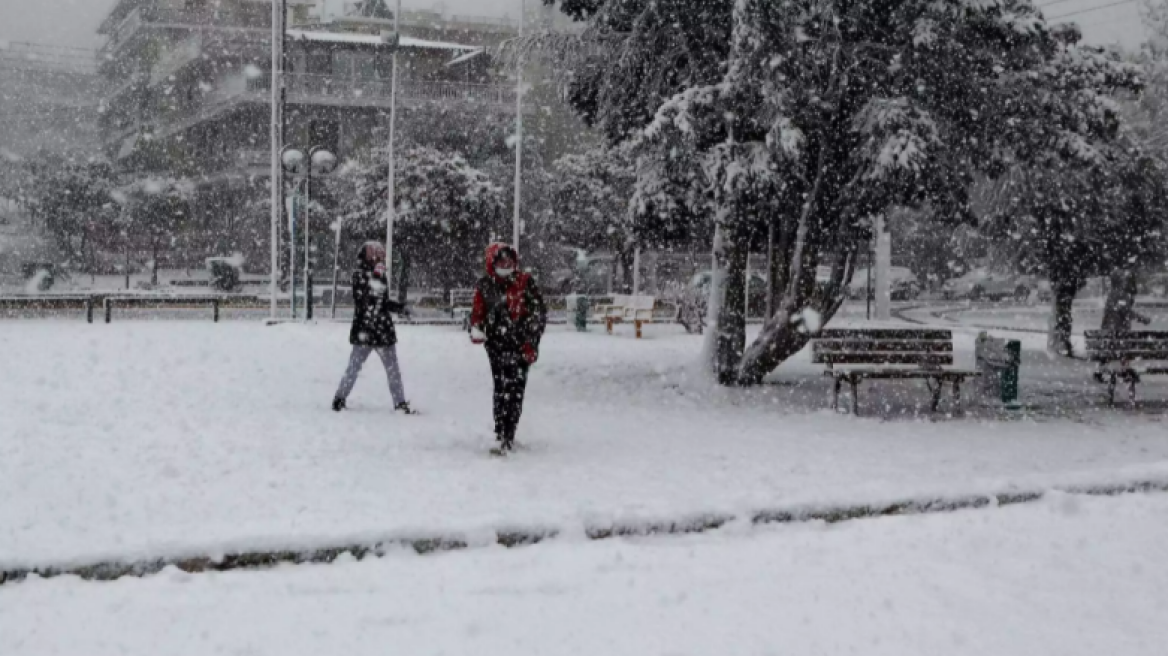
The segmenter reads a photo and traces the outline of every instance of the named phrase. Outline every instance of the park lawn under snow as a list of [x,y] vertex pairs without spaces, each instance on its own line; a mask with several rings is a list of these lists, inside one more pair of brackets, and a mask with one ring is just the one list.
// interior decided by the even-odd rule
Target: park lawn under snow
[[1056,495],[1033,505],[935,515],[856,521],[830,526],[815,523],[769,528],[731,527],[709,535],[581,543],[563,540],[507,551],[498,548],[425,556],[400,551],[367,561],[279,568],[272,571],[190,574],[172,568],[156,576],[96,584],[71,578],[33,579],[0,587],[0,653],[10,656],[81,654],[88,656],[199,656],[230,653],[281,656],[404,654],[612,655],[681,654],[864,654],[868,656],[1035,656],[1161,655],[1168,638],[1168,568],[1162,555],[1168,539],[1168,495],[1091,498]]
[[[490,383],[485,355],[453,327],[401,327],[401,353],[408,394],[423,416],[393,415],[382,371],[371,360],[345,414],[332,413],[328,405],[348,355],[348,326],[191,322],[122,322],[94,326],[64,321],[0,322],[4,374],[0,379],[0,568],[344,544],[402,537],[467,536],[486,529],[537,528],[573,532],[618,521],[675,520],[716,512],[739,513],[804,505],[845,504],[1168,476],[1168,439],[1162,401],[1149,412],[1101,408],[1087,371],[1055,369],[1051,382],[1023,381],[1038,406],[1028,417],[1001,420],[1001,413],[974,408],[971,417],[927,419],[917,413],[928,394],[917,385],[864,385],[864,418],[828,412],[827,385],[804,356],[784,367],[769,386],[750,390],[716,389],[694,371],[701,340],[669,326],[652,326],[640,342],[625,328],[616,336],[551,329],[531,382],[528,406],[519,438],[528,448],[508,461],[491,460]],[[961,334],[960,358],[967,366],[973,337]],[[1140,394],[1168,398],[1164,385],[1152,384]]]

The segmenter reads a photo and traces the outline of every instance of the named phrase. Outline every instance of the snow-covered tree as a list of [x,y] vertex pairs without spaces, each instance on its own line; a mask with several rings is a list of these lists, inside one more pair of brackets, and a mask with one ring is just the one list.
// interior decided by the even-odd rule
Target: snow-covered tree
[[[446,293],[454,287],[467,285],[482,274],[482,252],[493,237],[501,233],[506,207],[505,192],[482,172],[469,165],[460,155],[423,147],[414,147],[397,151],[397,220],[395,226],[395,246],[407,260],[428,264]],[[353,161],[344,166],[335,182],[344,187],[333,192],[340,200],[347,231],[361,239],[384,240],[388,175],[387,155],[382,149],[374,153],[375,161]]]
[[124,250],[126,271],[128,276],[131,254],[135,252],[149,255],[152,285],[158,285],[159,258],[180,246],[190,215],[189,204],[193,195],[193,187],[185,181],[159,178],[151,178],[137,181],[126,188],[115,192],[114,197],[123,205],[118,220],[121,244]]
[[25,186],[17,192],[24,196],[31,218],[55,243],[66,267],[74,266],[92,272],[96,261],[96,251],[106,247],[114,231],[112,224],[116,212],[112,196],[115,185],[114,175],[110,166],[104,162],[86,161],[59,156],[46,155],[27,160],[24,164],[29,175],[25,179]]
[[[822,0],[613,0],[575,4],[566,9],[589,15],[593,27],[583,38],[568,87],[578,109],[614,142],[632,140],[640,151],[662,156],[684,146],[701,163],[719,234],[716,243],[725,303],[719,303],[714,367],[722,383],[755,383],[798,350],[839,307],[861,243],[868,239],[872,218],[896,207],[930,207],[936,215],[955,217],[967,213],[967,189],[976,171],[995,176],[1011,166],[1062,160],[1088,166],[1106,163],[1119,123],[1119,109],[1106,94],[1136,82],[1136,70],[1078,44],[1076,30],[1049,28],[1033,5],[1025,0],[898,0],[877,4]],[[776,310],[753,345],[746,348],[742,298],[746,252],[773,228]],[[818,266],[831,266],[830,284],[816,285]]]
[[582,154],[565,156],[554,163],[552,174],[552,209],[542,236],[561,246],[586,251],[608,250],[628,273],[631,267],[634,249],[634,240],[630,223],[630,203],[636,178],[629,154],[620,150],[598,147]]
[[[1117,150],[1105,166],[1079,167],[1067,165],[1019,167],[1003,177],[996,192],[996,208],[985,217],[983,228],[1001,251],[1010,252],[1020,271],[1047,276],[1052,283],[1053,303],[1049,337],[1050,349],[1057,354],[1072,355],[1071,334],[1073,325],[1072,306],[1075,297],[1090,277],[1113,276],[1117,294],[1125,292],[1135,280],[1133,272],[1151,261],[1164,261],[1164,209],[1168,200],[1168,172],[1162,163],[1143,154],[1131,143],[1127,150]],[[1109,302],[1102,328],[1113,330],[1130,330],[1134,293],[1126,299],[1116,296]]]

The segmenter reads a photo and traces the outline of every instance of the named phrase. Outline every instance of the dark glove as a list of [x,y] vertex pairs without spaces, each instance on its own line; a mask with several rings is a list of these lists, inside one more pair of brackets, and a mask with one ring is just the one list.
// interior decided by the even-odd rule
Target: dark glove
[[538,359],[538,351],[530,344],[524,344],[522,351],[523,358],[530,366],[536,363]]

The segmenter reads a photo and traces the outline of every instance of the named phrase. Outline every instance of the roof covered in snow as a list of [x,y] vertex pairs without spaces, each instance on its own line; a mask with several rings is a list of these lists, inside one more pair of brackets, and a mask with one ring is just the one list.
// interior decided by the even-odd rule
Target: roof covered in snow
[[[386,45],[379,36],[366,34],[299,30],[288,30],[287,35],[291,39],[327,43],[340,43],[371,46],[382,46]],[[482,47],[455,43],[426,40],[402,35],[400,45],[407,48],[434,49],[469,52],[482,50]]]

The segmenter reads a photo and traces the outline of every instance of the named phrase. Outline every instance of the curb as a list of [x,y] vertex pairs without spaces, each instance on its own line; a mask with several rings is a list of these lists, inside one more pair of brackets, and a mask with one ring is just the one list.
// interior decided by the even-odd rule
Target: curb
[[[132,562],[102,562],[85,565],[33,567],[0,571],[0,585],[22,581],[30,577],[50,578],[73,576],[89,581],[112,581],[125,577],[147,577],[172,566],[189,573],[197,573],[263,569],[286,564],[329,564],[345,553],[359,560],[369,556],[380,556],[395,550],[410,549],[421,555],[493,546],[516,548],[534,545],[560,537],[560,529],[534,529],[529,531],[497,531],[489,539],[472,541],[459,536],[403,538],[390,539],[373,543],[341,545],[301,551],[288,550],[235,553],[216,558],[208,556],[151,559]],[[789,524],[819,521],[829,524],[886,517],[948,513],[954,511],[1026,504],[1039,501],[1052,492],[1098,496],[1116,496],[1139,493],[1168,492],[1168,479],[1134,481],[1123,484],[1057,487],[1049,489],[945,498],[907,500],[883,504],[762,510],[746,516],[714,514],[675,521],[618,524],[587,527],[583,535],[591,542],[624,537],[697,534],[717,530],[735,521],[745,520],[754,525]]]

